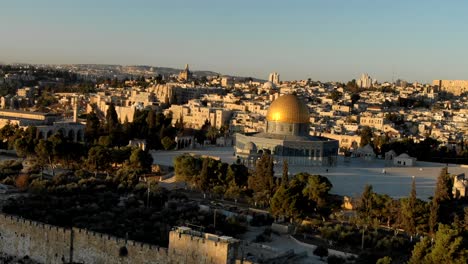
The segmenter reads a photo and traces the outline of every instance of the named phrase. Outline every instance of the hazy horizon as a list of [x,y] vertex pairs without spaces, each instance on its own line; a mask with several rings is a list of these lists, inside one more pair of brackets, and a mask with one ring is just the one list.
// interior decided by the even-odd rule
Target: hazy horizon
[[147,65],[160,67],[181,68],[187,63],[195,70],[213,71],[229,75],[246,76],[267,79],[269,72],[278,72],[283,80],[311,79],[325,81],[346,81],[359,78],[362,73],[366,73],[381,82],[402,79],[427,83],[435,79],[466,79],[468,54],[465,50],[468,40],[464,26],[468,21],[464,13],[468,8],[468,3],[457,1],[393,1],[389,2],[365,1],[248,1],[244,0],[233,2],[207,1],[112,1],[108,0],[96,1],[21,0],[2,3],[3,14],[0,18],[0,61],[6,63],[57,64],[96,64]]

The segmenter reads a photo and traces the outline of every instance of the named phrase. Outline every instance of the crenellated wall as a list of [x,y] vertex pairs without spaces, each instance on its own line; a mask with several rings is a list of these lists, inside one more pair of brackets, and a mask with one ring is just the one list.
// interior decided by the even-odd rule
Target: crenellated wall
[[181,263],[232,264],[236,262],[237,251],[239,243],[236,239],[197,232],[185,227],[178,228],[170,232],[169,249],[161,248],[157,246],[124,239],[79,228],[63,228],[28,220],[15,216],[0,214],[0,252],[15,256],[22,257],[26,256],[38,262],[47,264],[80,263],[107,264],[176,264]]
[[[73,228],[73,261],[80,263],[94,263],[111,264],[115,263],[130,264],[136,263],[137,264],[150,263],[155,264],[170,263],[166,248],[161,248],[157,246],[119,238],[108,235],[77,228]],[[126,256],[120,256],[120,249],[123,247],[127,248],[127,252]]]
[[[129,264],[149,264],[170,263],[166,248],[162,248],[152,245],[119,238],[82,229],[75,228],[71,229],[62,228],[28,220],[17,217],[0,214],[0,252],[15,256],[27,256],[36,261],[43,263],[51,264],[69,262],[71,255],[73,262],[80,263],[112,264],[116,263]],[[122,246],[127,248],[127,252],[126,256],[120,256]]]
[[219,236],[207,234],[200,233],[195,235],[193,234],[199,232],[190,232],[184,233],[176,230],[170,232],[169,245],[169,254],[174,264],[191,263],[197,263],[216,264],[221,263],[234,264],[237,256],[238,241],[232,238],[233,242],[223,241]]

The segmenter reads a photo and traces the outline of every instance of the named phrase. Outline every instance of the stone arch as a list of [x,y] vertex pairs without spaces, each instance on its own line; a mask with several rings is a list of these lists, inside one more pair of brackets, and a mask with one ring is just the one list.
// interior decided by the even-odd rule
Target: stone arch
[[67,136],[70,141],[75,141],[75,131],[72,129],[71,128],[68,132]]
[[78,129],[76,133],[76,141],[80,142],[84,141],[83,129],[82,131],[82,129]]
[[67,135],[65,129],[63,128],[61,128],[57,130],[57,134],[60,134],[65,137]]
[[37,135],[37,138],[40,139],[44,139],[44,133],[41,131],[39,131]]

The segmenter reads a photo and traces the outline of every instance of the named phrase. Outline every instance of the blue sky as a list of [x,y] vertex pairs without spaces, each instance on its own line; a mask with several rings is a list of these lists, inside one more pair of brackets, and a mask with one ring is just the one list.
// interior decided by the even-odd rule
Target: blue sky
[[40,0],[0,0],[0,62],[61,63],[87,63],[164,66],[181,68],[188,62],[194,70],[212,70],[222,73],[267,78],[269,72],[278,71],[284,80],[311,78],[315,80],[350,80],[365,72],[381,81],[396,78],[427,82],[433,79],[468,79],[468,1],[398,0],[355,0],[286,0],[282,1],[268,0],[169,0],[163,1],[151,0]]

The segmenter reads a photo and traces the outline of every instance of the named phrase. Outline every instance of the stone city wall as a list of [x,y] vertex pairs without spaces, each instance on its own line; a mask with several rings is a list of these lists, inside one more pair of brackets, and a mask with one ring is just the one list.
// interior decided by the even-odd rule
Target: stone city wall
[[236,260],[238,242],[231,243],[226,241],[222,241],[218,236],[209,234],[200,234],[201,236],[197,235],[180,233],[180,232],[175,231],[170,232],[169,253],[174,263],[199,263],[214,264],[223,263],[234,264]]
[[169,259],[167,249],[151,245],[123,239],[82,229],[75,228],[71,229],[62,228],[3,214],[0,214],[0,252],[15,256],[27,256],[37,262],[51,264],[69,262],[81,263],[112,264],[117,263],[128,264],[133,263],[140,264],[147,264],[172,263]]

